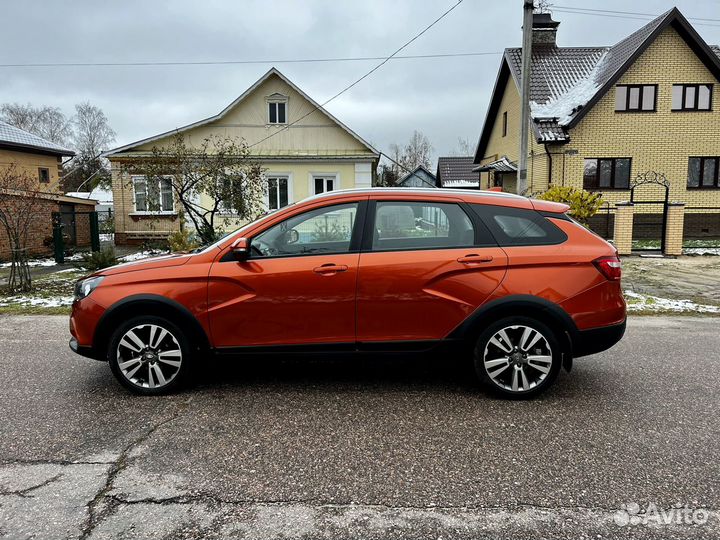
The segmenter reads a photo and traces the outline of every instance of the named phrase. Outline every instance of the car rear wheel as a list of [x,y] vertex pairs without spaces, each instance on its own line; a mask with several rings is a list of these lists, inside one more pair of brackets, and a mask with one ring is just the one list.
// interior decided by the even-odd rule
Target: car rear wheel
[[518,316],[505,318],[489,326],[480,336],[475,347],[474,356],[475,370],[481,382],[492,391],[504,397],[521,399],[536,395],[547,389],[557,377],[562,359],[559,343],[553,331],[543,323],[531,318]]
[[133,318],[119,327],[111,338],[108,350],[108,362],[113,373],[121,384],[135,393],[147,395],[155,395],[168,393],[178,388],[184,381],[189,370],[189,342],[182,329],[172,322],[160,317],[147,316]]

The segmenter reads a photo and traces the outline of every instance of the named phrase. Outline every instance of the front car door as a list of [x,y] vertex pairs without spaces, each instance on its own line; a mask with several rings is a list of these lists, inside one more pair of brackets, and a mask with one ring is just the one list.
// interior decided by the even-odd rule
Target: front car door
[[216,347],[259,347],[273,345],[299,345],[349,343],[355,342],[355,295],[361,231],[367,201],[361,200],[318,207],[298,213],[255,234],[250,239],[250,255],[247,261],[239,262],[227,256],[214,264],[210,271],[208,312],[213,340]]
[[358,282],[358,301],[357,338],[359,342],[412,341],[438,340],[444,338],[490,296],[505,277],[508,256],[497,244],[481,221],[475,218],[463,202],[450,199],[434,200],[412,199],[402,200],[380,197],[369,201]]

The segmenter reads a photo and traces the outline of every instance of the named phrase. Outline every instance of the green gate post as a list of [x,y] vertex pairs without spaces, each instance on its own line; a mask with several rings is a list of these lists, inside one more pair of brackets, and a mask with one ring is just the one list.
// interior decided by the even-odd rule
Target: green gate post
[[89,213],[90,224],[91,250],[94,252],[100,251],[99,225],[98,214],[96,211]]
[[63,227],[62,221],[59,215],[53,214],[53,235],[54,257],[55,261],[59,264],[64,263],[64,243],[62,231]]

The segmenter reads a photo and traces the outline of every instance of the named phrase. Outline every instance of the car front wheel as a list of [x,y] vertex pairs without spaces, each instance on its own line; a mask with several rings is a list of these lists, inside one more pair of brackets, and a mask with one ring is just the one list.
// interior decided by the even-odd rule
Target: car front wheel
[[113,373],[121,384],[135,393],[147,395],[156,395],[170,392],[178,388],[184,381],[189,370],[189,344],[184,332],[172,322],[160,317],[147,316],[133,318],[120,326],[112,336],[108,350],[108,362]]
[[558,375],[562,359],[559,343],[553,331],[541,322],[527,317],[508,317],[491,324],[480,336],[477,342],[474,353],[475,370],[481,382],[487,387],[503,397],[516,398],[525,398],[537,395],[549,387]]

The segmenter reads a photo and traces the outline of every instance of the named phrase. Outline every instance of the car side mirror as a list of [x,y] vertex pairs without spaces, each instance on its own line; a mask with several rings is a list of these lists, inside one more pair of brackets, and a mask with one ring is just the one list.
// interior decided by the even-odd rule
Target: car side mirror
[[234,255],[236,260],[241,262],[247,260],[249,256],[250,250],[249,239],[242,237],[234,241],[231,246],[231,250]]

